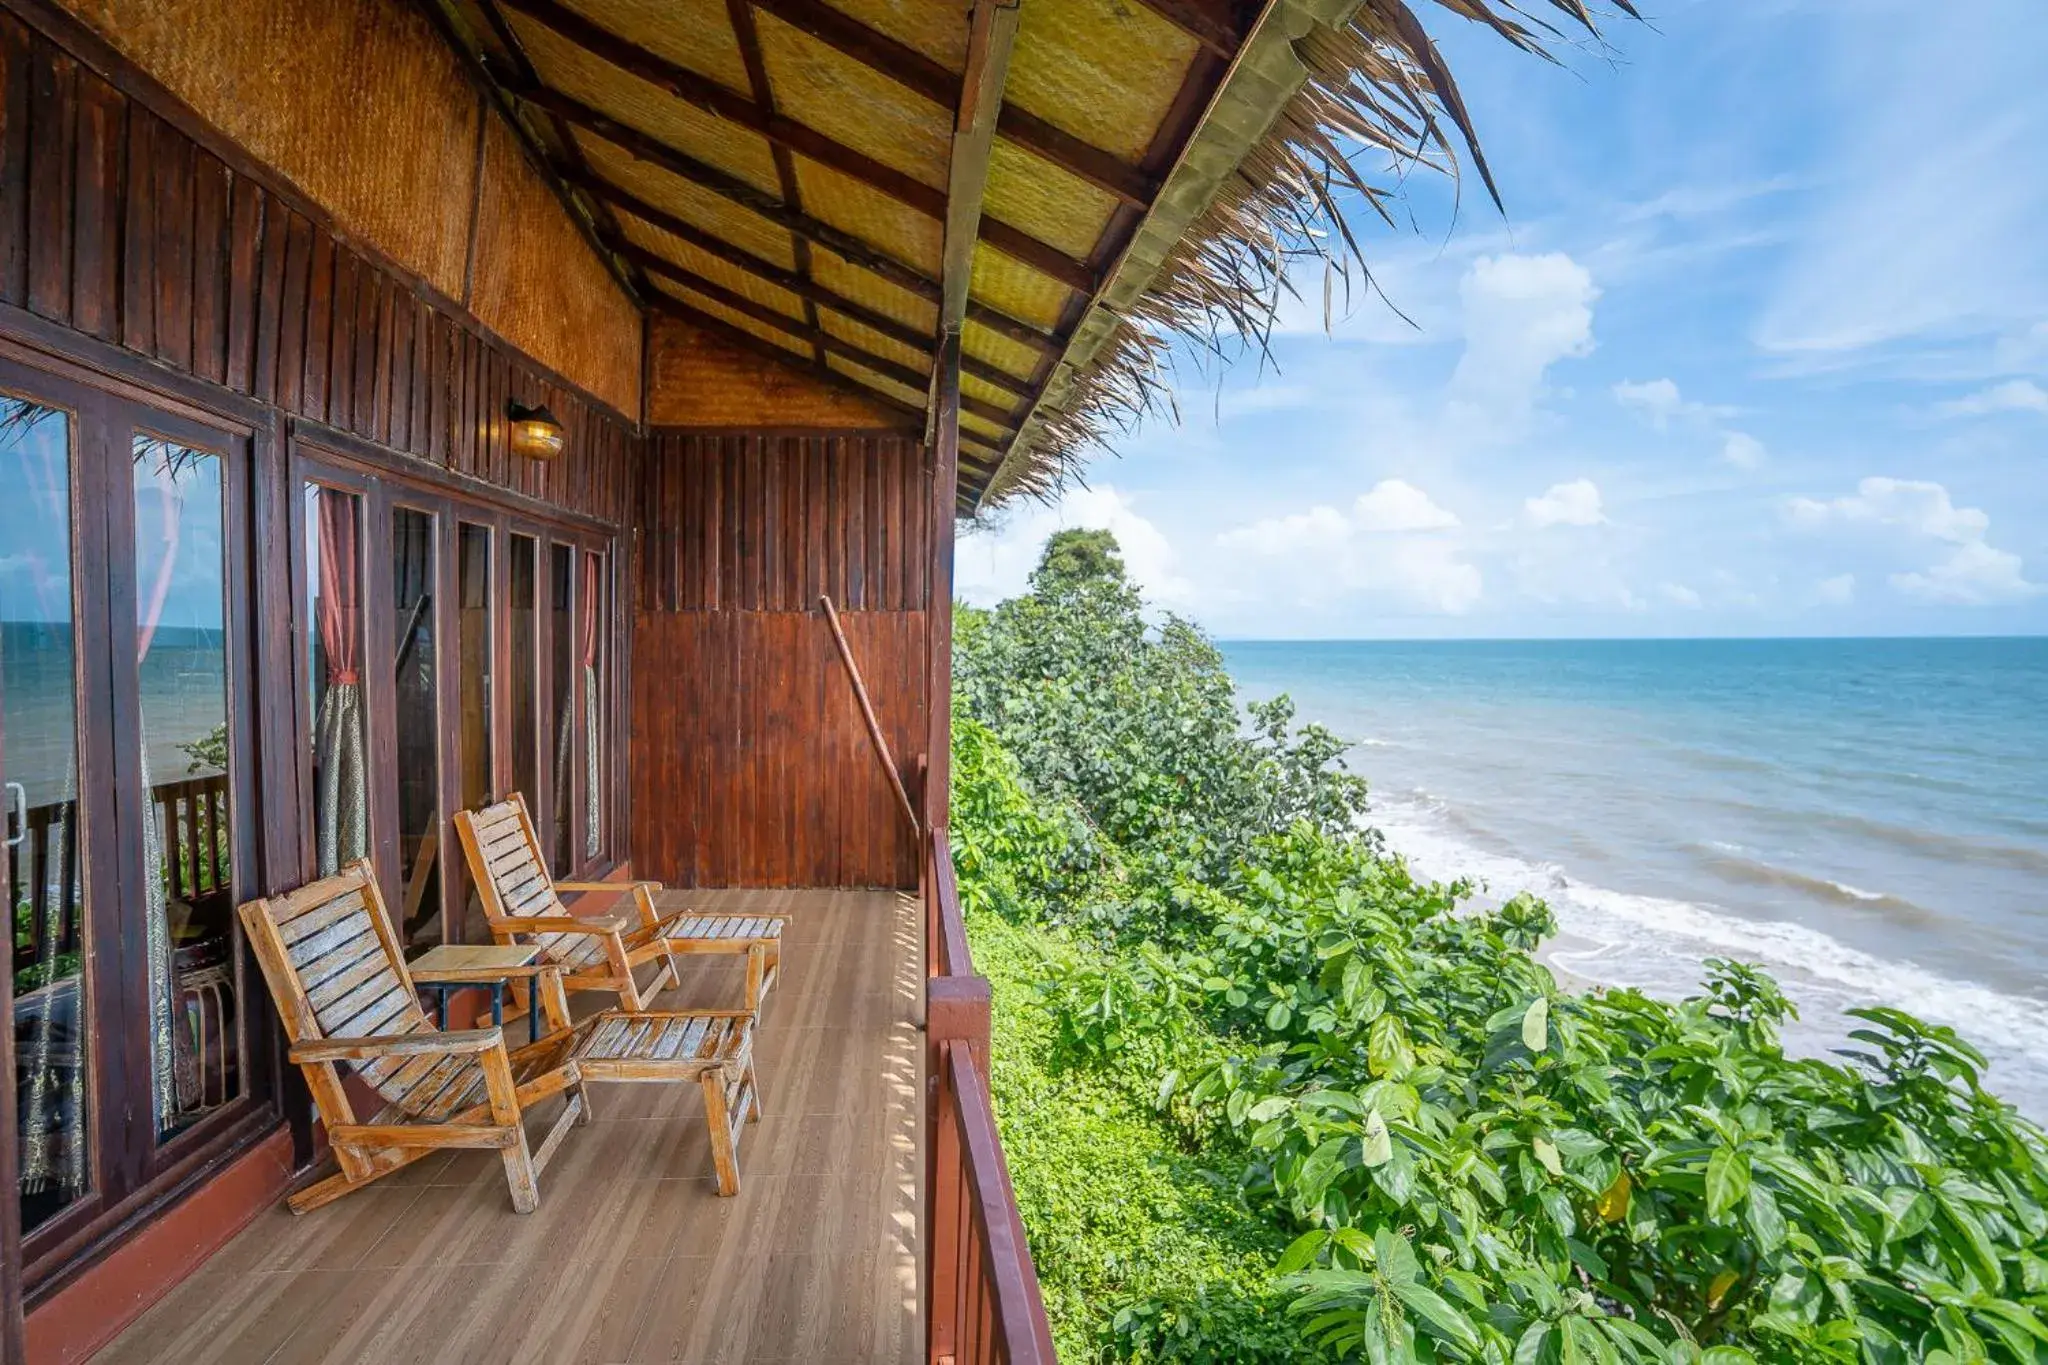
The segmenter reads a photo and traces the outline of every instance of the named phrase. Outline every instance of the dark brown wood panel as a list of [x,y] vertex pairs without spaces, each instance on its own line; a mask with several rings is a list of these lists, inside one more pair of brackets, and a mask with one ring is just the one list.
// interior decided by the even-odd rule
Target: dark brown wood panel
[[631,855],[636,873],[693,886],[912,886],[917,881],[918,847],[876,758],[817,598],[833,596],[889,744],[914,791],[926,733],[927,491],[920,446],[903,434],[741,432],[657,432],[644,462],[638,517],[641,531],[630,706]]
[[[169,367],[459,474],[615,525],[626,523],[636,491],[637,444],[630,423],[315,223],[315,214],[237,170],[11,15],[0,10],[0,305],[11,305]],[[514,400],[548,405],[572,433],[567,455],[545,466],[513,457],[506,446],[505,404]]]

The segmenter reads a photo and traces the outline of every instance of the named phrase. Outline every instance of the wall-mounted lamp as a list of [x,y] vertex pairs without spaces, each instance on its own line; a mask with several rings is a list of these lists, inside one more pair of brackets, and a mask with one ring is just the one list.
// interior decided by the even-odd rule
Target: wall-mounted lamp
[[555,459],[563,453],[566,443],[566,429],[545,405],[528,407],[515,401],[508,405],[508,416],[511,425],[510,446],[513,453],[531,460],[546,461]]

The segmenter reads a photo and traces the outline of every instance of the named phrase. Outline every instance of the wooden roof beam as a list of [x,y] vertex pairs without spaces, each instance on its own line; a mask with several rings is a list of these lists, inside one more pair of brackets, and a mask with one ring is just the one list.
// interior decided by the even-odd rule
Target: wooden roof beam
[[958,333],[965,318],[970,290],[975,247],[982,234],[984,201],[995,134],[1019,17],[1019,0],[976,0],[971,14],[966,66],[961,83],[953,133],[945,204],[939,330],[941,336]]
[[1263,5],[1262,0],[1145,0],[1138,2],[1197,40],[1209,52],[1226,59],[1235,57]]
[[[751,0],[752,4],[862,64],[889,77],[944,109],[952,110],[959,91],[959,77],[918,50],[872,28],[822,0]],[[1160,188],[1158,179],[1013,104],[1002,105],[996,131],[1005,139],[1136,208],[1148,208]]]
[[[635,43],[597,25],[554,0],[503,0],[507,7],[528,16],[582,49],[724,120],[754,131],[771,142],[859,181],[913,209],[942,221],[946,213],[946,193],[783,115],[764,110],[751,99],[693,71],[659,57]],[[983,224],[981,236],[990,246],[1070,288],[1092,295],[1098,279],[1085,263],[1011,225],[992,219]],[[523,99],[539,92],[515,90]]]
[[[712,178],[699,178],[674,165],[661,167],[757,213],[784,231],[892,283],[901,290],[936,304],[941,291],[937,279],[836,229],[782,205],[763,206],[725,192],[725,184],[734,184],[760,200],[760,191],[696,161]],[[643,219],[746,271],[774,265],[653,205],[633,192],[593,174],[581,174],[568,181],[591,196]],[[968,303],[966,316],[989,330],[1047,356],[1057,356],[1062,345],[1052,333],[981,303]]]
[[[769,326],[816,349],[838,356],[916,391],[924,386],[928,377],[923,371],[885,358],[769,306],[757,302],[682,268],[665,262],[655,272],[717,304]],[[1013,432],[1021,419],[1013,412],[995,404],[963,396],[961,408]],[[669,301],[669,296],[659,296],[656,301],[658,306]]]

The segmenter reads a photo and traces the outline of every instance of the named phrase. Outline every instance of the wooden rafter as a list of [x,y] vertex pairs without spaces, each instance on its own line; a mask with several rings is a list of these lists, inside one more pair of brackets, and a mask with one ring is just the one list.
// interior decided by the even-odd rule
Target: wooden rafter
[[[702,75],[660,57],[551,0],[504,0],[507,6],[548,27],[565,40],[719,118],[748,129],[776,144],[858,181],[929,217],[945,219],[947,194],[795,120],[762,108],[754,100]],[[1083,293],[1093,293],[1096,281],[1084,263],[1014,226],[991,219],[982,223],[980,236],[988,245],[1054,280]],[[513,91],[528,99],[560,93],[541,87]],[[575,118],[550,100],[541,106],[576,122]]]
[[1242,4],[1227,0],[1137,0],[1143,5],[1194,38],[1210,53],[1228,59],[1234,57],[1251,27],[1250,21],[1263,6],[1256,0],[1248,0]]
[[[950,111],[959,93],[959,76],[924,54],[820,0],[752,0],[753,5]],[[1003,104],[996,130],[1004,139],[1133,206],[1147,208],[1157,194],[1158,179],[1013,104]]]
[[[725,308],[775,329],[821,352],[839,356],[878,375],[916,390],[922,388],[929,378],[925,372],[875,354],[862,347],[695,274],[665,262],[656,272],[669,277],[679,286]],[[961,408],[1012,432],[1020,421],[1017,414],[998,405],[963,396]],[[667,296],[657,297],[657,305],[666,301]]]
[[[805,214],[791,211],[749,185],[699,162],[687,168],[649,156],[642,158],[748,209],[799,239],[810,242],[916,296],[936,304],[942,289],[937,279]],[[731,262],[750,271],[765,263],[722,239],[704,233],[627,190],[591,173],[573,177],[573,184],[584,191],[726,259],[728,251],[742,258]],[[1047,355],[1057,355],[1061,345],[1053,334],[979,302],[970,302],[968,317],[989,330]],[[638,155],[630,145],[620,143],[630,153]]]
[[971,16],[966,68],[962,77],[949,162],[939,328],[941,335],[957,333],[965,317],[972,278],[974,250],[980,235],[993,142],[1019,16],[1018,0],[976,0]]
[[[748,0],[726,0],[727,13],[739,47],[755,104],[772,115],[775,111],[775,102],[759,40],[753,7]],[[792,209],[802,212],[803,202],[792,153],[781,143],[770,143],[782,199]],[[812,274],[810,243],[800,238],[792,240],[796,276],[808,281]],[[811,327],[822,330],[815,300],[807,294],[799,294],[804,300],[805,318]],[[822,347],[814,347],[814,359],[824,364],[826,354]]]

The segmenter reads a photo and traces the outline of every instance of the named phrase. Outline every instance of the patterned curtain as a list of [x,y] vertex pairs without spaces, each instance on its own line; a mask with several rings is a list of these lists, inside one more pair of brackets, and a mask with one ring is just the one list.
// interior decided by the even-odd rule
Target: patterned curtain
[[359,558],[359,502],[352,493],[322,488],[318,499],[320,563],[317,623],[326,659],[325,684],[316,718],[315,759],[319,774],[316,824],[317,858],[320,875],[330,875],[367,853],[367,791],[361,662],[361,616]]

